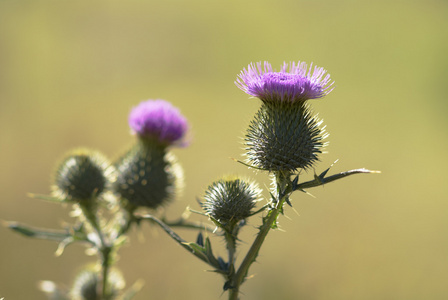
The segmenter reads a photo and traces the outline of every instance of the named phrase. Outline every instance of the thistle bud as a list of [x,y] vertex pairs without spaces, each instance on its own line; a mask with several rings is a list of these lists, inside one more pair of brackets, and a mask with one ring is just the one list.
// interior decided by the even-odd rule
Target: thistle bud
[[183,172],[174,155],[165,148],[146,140],[139,140],[137,144],[123,157],[116,163],[117,174],[117,178],[113,186],[113,190],[124,199],[133,207],[145,207],[154,209],[167,204],[174,199],[179,190],[183,185]]
[[129,116],[129,126],[138,138],[137,144],[123,157],[115,164],[118,172],[116,181],[113,188],[115,192],[128,201],[131,210],[137,207],[147,207],[153,209],[168,203],[174,198],[179,189],[183,184],[183,173],[181,168],[178,164],[174,155],[168,151],[169,146],[185,145],[185,135],[188,129],[188,122],[175,106],[164,100],[147,100],[134,107]]
[[72,287],[70,294],[72,300],[84,300],[117,299],[120,291],[124,288],[125,284],[124,280],[121,274],[118,270],[114,269],[110,270],[108,275],[107,286],[106,290],[108,294],[103,296],[105,297],[100,297],[100,293],[102,289],[101,284],[102,284],[100,275],[92,269],[86,269],[81,272],[76,278]]
[[84,202],[89,201],[93,198],[98,197],[106,190],[112,178],[113,172],[107,159],[99,153],[83,149],[73,151],[67,156],[58,167],[54,181],[53,194],[62,200],[78,202]]
[[251,121],[245,137],[246,153],[249,163],[261,169],[271,171],[286,171],[293,172],[300,168],[305,169],[313,165],[314,162],[318,160],[318,155],[326,144],[322,141],[326,136],[324,130],[320,127],[321,123],[310,111],[309,107],[302,103],[295,103],[281,102],[273,103],[267,102],[262,104],[252,121]]
[[309,70],[306,63],[302,62],[294,63],[284,63],[279,72],[275,72],[268,62],[254,64],[251,64],[240,73],[235,83],[242,90],[248,94],[262,100],[262,106],[256,114],[254,120],[250,123],[245,140],[247,155],[249,163],[260,169],[275,172],[279,171],[294,172],[298,169],[306,169],[313,165],[325,144],[323,140],[326,136],[317,117],[313,116],[306,100],[321,98],[333,91],[333,83],[324,68],[310,66]]
[[247,218],[251,215],[252,211],[260,197],[261,191],[255,183],[247,182],[239,178],[231,178],[227,179],[222,179],[214,182],[209,186],[205,192],[204,199],[202,206],[206,214],[216,220],[225,227],[232,228],[239,222]]

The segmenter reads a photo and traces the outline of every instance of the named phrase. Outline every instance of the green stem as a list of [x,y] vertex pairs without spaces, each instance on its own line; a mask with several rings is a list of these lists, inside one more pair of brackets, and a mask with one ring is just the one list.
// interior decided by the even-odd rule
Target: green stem
[[133,224],[137,222],[138,219],[134,216],[134,213],[137,207],[134,206],[129,204],[125,204],[124,208],[120,211],[120,213],[117,217],[117,223],[121,225],[119,226],[118,230],[112,235],[112,240],[116,240],[117,239],[128,232]]
[[288,174],[277,173],[279,174],[275,174],[277,181],[277,197],[276,206],[270,210],[267,216],[263,218],[263,223],[257,236],[245,257],[235,275],[231,281],[231,286],[229,292],[229,300],[237,300],[238,298],[240,286],[244,281],[251,265],[256,259],[260,249],[265,239],[271,228],[275,227],[276,222],[279,215],[283,208],[283,205],[287,198],[288,193],[286,191],[287,179]]
[[235,240],[231,234],[227,233],[226,232],[225,236],[228,252],[228,256],[229,264],[232,264],[233,266],[235,254],[236,248],[236,244]]
[[250,266],[255,260],[258,255],[260,249],[266,237],[273,225],[276,221],[280,211],[280,205],[283,205],[284,201],[279,202],[279,206],[271,210],[266,220],[263,225],[262,225],[258,234],[247,254],[240,266],[233,280],[231,288],[229,291],[229,300],[238,300],[239,289],[247,274]]
[[96,246],[100,254],[101,259],[102,277],[102,282],[99,288],[101,292],[99,299],[103,299],[106,300],[108,297],[108,288],[107,284],[110,265],[110,255],[112,248],[107,241],[101,229],[94,204],[88,204],[80,203],[80,206],[87,221],[89,222],[93,229],[97,234],[101,244]]
[[225,232],[225,236],[226,244],[228,252],[228,270],[227,279],[231,279],[234,276],[235,272],[235,265],[236,243],[236,239],[237,231],[236,233],[232,232]]
[[99,298],[105,300],[109,298],[108,292],[108,281],[110,265],[110,259],[111,247],[106,246],[101,249],[101,256],[102,260],[101,264],[102,270],[102,297]]

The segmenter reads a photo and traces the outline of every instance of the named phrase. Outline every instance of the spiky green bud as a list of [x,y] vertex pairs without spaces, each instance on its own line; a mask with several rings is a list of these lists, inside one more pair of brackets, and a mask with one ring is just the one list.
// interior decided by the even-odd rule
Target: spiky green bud
[[114,191],[129,203],[132,207],[146,207],[154,209],[164,205],[174,199],[179,189],[183,184],[183,172],[174,155],[166,148],[148,139],[139,139],[137,144],[123,157],[116,163],[117,175],[117,179],[113,186]]
[[113,171],[107,159],[101,154],[97,152],[84,149],[79,149],[70,153],[59,165],[54,179],[53,194],[62,200],[78,202],[85,202],[101,195],[106,190],[113,178]]
[[289,102],[263,102],[262,105],[251,122],[246,134],[245,140],[248,162],[255,167],[272,172],[281,171],[295,172],[298,169],[305,169],[310,167],[318,160],[318,156],[322,151],[325,135],[324,130],[320,127],[321,123],[312,113],[306,103],[300,102],[293,103]]
[[214,182],[209,186],[205,192],[204,199],[202,206],[206,214],[216,220],[224,226],[230,225],[230,228],[239,222],[245,219],[251,215],[252,211],[260,197],[261,191],[255,183],[245,181],[239,178],[225,178]]
[[117,269],[112,269],[109,271],[106,290],[108,295],[99,296],[103,288],[99,285],[102,284],[100,274],[92,268],[88,268],[79,273],[75,280],[70,292],[72,300],[86,300],[117,299],[120,292],[125,286],[125,282],[121,273]]

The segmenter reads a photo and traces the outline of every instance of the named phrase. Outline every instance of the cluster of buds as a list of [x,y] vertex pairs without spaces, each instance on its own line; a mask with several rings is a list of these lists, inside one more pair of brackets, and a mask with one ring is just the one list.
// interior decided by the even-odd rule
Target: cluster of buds
[[71,201],[85,206],[103,198],[102,196],[108,192],[116,195],[123,202],[125,207],[132,209],[143,207],[154,209],[165,205],[171,200],[175,198],[176,194],[183,184],[182,170],[175,157],[168,149],[172,146],[184,146],[188,125],[186,118],[170,103],[163,100],[149,100],[141,103],[130,112],[129,123],[133,133],[137,138],[135,145],[122,157],[112,164],[100,153],[84,149],[76,150],[69,154],[58,167],[54,181],[53,195],[63,201]]
[[[244,141],[246,151],[247,165],[257,169],[268,171],[274,176],[276,186],[278,183],[284,190],[289,183],[289,176],[301,170],[310,168],[319,159],[319,155],[326,145],[325,139],[327,135],[321,121],[313,113],[307,100],[321,98],[331,92],[334,84],[324,68],[309,66],[304,62],[292,63],[284,63],[278,72],[273,70],[272,66],[267,62],[258,62],[250,65],[239,74],[235,83],[239,88],[251,96],[259,98],[262,103],[248,127]],[[219,227],[235,239],[239,228],[246,223],[246,219],[253,214],[253,210],[260,194],[259,187],[238,178],[232,179],[222,179],[212,183],[207,189],[204,196],[204,200],[201,204],[207,216]],[[289,204],[288,195],[284,195]],[[274,197],[273,202],[279,200]]]
[[[261,105],[249,125],[244,139],[246,163],[251,168],[266,171],[273,177],[273,187],[267,204],[255,211],[256,204],[261,200],[261,191],[256,183],[239,177],[224,177],[211,183],[206,189],[200,204],[204,212],[198,212],[208,217],[217,227],[211,229],[206,226],[191,223],[182,218],[172,224],[201,230],[195,243],[188,243],[178,236],[169,225],[150,214],[134,214],[136,210],[142,208],[154,211],[171,203],[177,196],[183,185],[183,172],[174,155],[171,151],[172,147],[185,147],[188,143],[187,134],[189,127],[187,120],[176,107],[163,100],[147,100],[133,108],[129,116],[129,125],[136,140],[133,146],[115,162],[111,163],[100,153],[83,149],[76,150],[63,159],[58,168],[54,179],[53,200],[73,203],[82,218],[78,225],[62,232],[42,231],[11,223],[11,228],[25,235],[60,241],[59,251],[71,242],[80,241],[88,243],[99,255],[99,263],[96,268],[83,270],[76,279],[71,290],[63,293],[47,284],[45,289],[53,300],[76,300],[131,299],[135,291],[123,293],[124,281],[120,273],[111,267],[115,253],[124,240],[123,236],[132,225],[146,219],[156,223],[178,243],[211,267],[225,278],[224,291],[229,290],[229,299],[234,300],[238,299],[240,285],[247,279],[249,267],[254,262],[269,231],[277,226],[277,218],[283,211],[283,203],[290,203],[290,195],[295,191],[317,186],[357,173],[375,173],[365,169],[353,170],[326,177],[328,169],[310,181],[299,183],[299,172],[314,167],[325,147],[327,135],[320,119],[313,112],[308,100],[321,98],[333,91],[334,83],[324,68],[309,66],[303,62],[284,63],[278,72],[267,62],[257,62],[242,70],[234,84],[249,95],[261,99]],[[235,266],[239,231],[247,222],[248,218],[260,212],[265,212],[257,235],[240,266]],[[218,228],[225,241],[229,259],[213,255],[210,238],[202,236],[203,229],[216,234]],[[107,208],[112,220],[105,220],[101,208]]]
[[[141,208],[155,210],[168,204],[175,199],[183,184],[183,171],[170,149],[175,146],[186,146],[186,136],[189,128],[187,120],[176,107],[164,100],[147,100],[133,108],[129,116],[129,125],[137,140],[127,153],[112,163],[101,153],[85,149],[78,149],[69,153],[57,167],[52,192],[54,201],[73,203],[75,208],[74,215],[79,216],[80,225],[62,236],[58,253],[60,254],[68,241],[78,240],[86,242],[92,246],[91,250],[98,253],[103,270],[89,268],[82,272],[75,281],[72,289],[65,296],[55,297],[56,293],[64,295],[60,290],[48,289],[48,283],[44,290],[55,299],[81,299],[86,300],[109,299],[122,299],[121,291],[125,284],[119,272],[108,267],[114,259],[114,255],[123,240],[123,236],[133,223],[138,221],[133,214],[136,209]],[[16,231],[29,233],[32,229],[15,226]],[[111,220],[106,220],[104,215],[109,215]],[[105,208],[109,213],[102,212]]]

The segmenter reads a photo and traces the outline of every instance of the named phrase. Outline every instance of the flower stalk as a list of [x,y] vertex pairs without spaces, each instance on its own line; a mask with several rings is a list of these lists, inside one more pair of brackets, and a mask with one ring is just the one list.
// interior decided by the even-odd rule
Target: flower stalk
[[255,262],[261,248],[270,230],[276,227],[278,217],[283,210],[283,206],[290,192],[287,192],[287,186],[289,179],[288,171],[286,174],[282,172],[278,172],[274,174],[276,181],[276,194],[272,202],[272,206],[268,211],[267,215],[263,218],[263,222],[259,229],[257,236],[251,246],[231,282],[229,292],[229,300],[237,300],[239,293],[241,284],[243,283],[247,276],[249,269],[253,262]]

